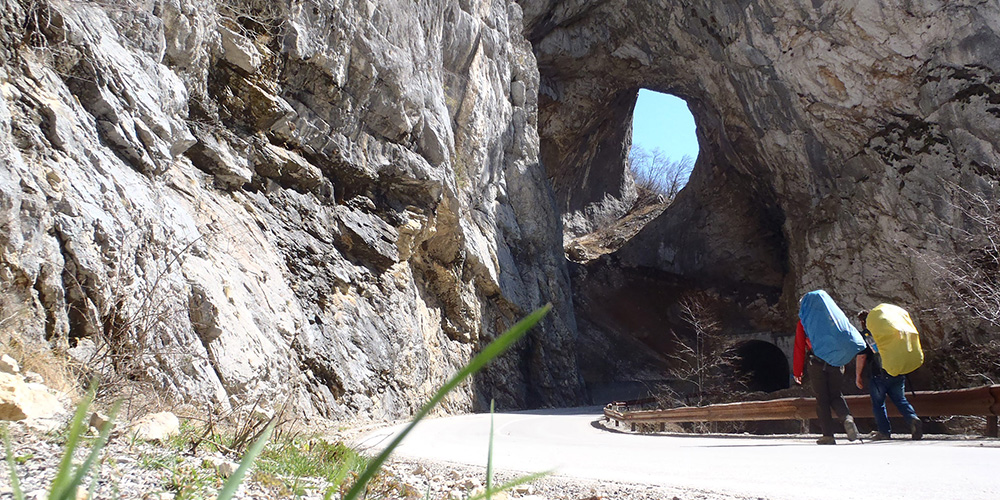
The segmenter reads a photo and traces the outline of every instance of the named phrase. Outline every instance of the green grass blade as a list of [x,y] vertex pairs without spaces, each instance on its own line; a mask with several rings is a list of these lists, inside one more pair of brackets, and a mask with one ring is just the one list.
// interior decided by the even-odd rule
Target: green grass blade
[[250,466],[263,449],[266,443],[274,429],[276,422],[272,421],[257,440],[250,446],[240,463],[239,467],[227,480],[223,488],[217,497],[217,500],[230,500],[236,492]]
[[19,479],[16,472],[14,460],[10,445],[10,440],[9,435],[4,434],[4,439],[6,454],[6,459],[10,473],[11,479],[11,488],[13,492],[13,500],[25,500],[24,494],[21,488]]
[[82,483],[85,476],[95,463],[100,452],[107,443],[115,420],[122,404],[121,400],[115,403],[110,412],[108,421],[100,431],[99,437],[85,460],[77,469],[71,480],[68,484],[68,492],[74,493],[74,500],[76,490]]
[[493,450],[494,422],[495,400],[491,398],[490,413],[490,426],[486,477],[486,491],[488,492],[492,489],[493,473],[493,466],[492,462]]
[[422,419],[451,391],[459,385],[469,376],[479,371],[488,363],[508,349],[512,344],[521,338],[540,320],[548,313],[552,306],[549,304],[536,310],[516,324],[488,345],[461,370],[439,389],[435,394],[421,409],[410,422],[368,466],[358,478],[342,500],[355,500],[366,488],[368,483],[374,476],[393,451],[417,424]]
[[97,378],[93,378],[84,398],[81,402],[70,424],[70,430],[63,457],[60,462],[56,476],[51,485],[49,499],[54,500],[75,499],[75,491],[72,491],[73,469],[72,459],[76,448],[86,427],[83,423],[89,409],[95,398],[98,382]]
[[88,494],[87,499],[93,499],[97,498],[96,496],[96,492],[99,480],[99,475],[95,474],[88,489]]
[[512,489],[520,485],[529,483],[551,474],[551,470],[522,476],[492,489],[488,488],[483,492],[471,497],[465,500],[481,500],[485,498],[490,498],[493,494]]

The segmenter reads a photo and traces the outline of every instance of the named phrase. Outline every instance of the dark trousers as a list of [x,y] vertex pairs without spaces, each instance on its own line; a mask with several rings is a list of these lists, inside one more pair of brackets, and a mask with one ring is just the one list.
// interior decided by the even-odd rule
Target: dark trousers
[[850,414],[846,401],[842,393],[842,383],[845,371],[844,367],[837,367],[830,365],[815,356],[810,356],[808,367],[809,376],[816,400],[816,410],[822,431],[824,436],[834,436],[834,430],[831,409],[836,412],[841,421],[847,418]]

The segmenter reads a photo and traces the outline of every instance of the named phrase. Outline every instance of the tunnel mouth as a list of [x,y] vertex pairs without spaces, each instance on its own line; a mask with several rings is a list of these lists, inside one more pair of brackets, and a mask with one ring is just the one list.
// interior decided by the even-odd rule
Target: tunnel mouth
[[732,349],[734,371],[749,392],[763,392],[767,393],[779,391],[790,387],[790,372],[787,356],[775,345],[769,342],[761,340],[749,340],[738,345]]

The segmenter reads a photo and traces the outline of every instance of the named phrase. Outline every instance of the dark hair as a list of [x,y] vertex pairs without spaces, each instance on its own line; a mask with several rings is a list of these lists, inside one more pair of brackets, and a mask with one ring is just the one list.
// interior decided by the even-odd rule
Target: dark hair
[[858,312],[857,316],[860,321],[865,322],[869,312],[868,310],[860,310],[862,311]]

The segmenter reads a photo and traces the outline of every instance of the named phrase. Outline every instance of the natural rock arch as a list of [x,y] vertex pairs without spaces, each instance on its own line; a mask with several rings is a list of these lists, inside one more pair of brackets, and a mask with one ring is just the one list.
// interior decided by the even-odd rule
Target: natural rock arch
[[656,269],[717,290],[740,289],[728,297],[757,322],[792,332],[796,300],[803,292],[821,287],[832,291],[847,311],[889,300],[922,313],[923,326],[939,339],[963,328],[942,305],[940,282],[927,264],[955,252],[958,233],[968,227],[958,214],[966,201],[956,191],[956,185],[994,198],[1000,162],[1000,47],[1000,5],[971,2],[824,2],[820,1],[636,2],[577,2],[570,6],[524,1],[528,37],[534,46],[541,74],[539,97],[541,156],[552,179],[568,234],[586,231],[588,216],[623,210],[629,204],[629,185],[621,176],[635,94],[640,87],[684,97],[696,119],[701,152],[687,188],[665,212],[614,255],[575,273],[575,286],[605,286],[621,279],[587,283],[595,266],[615,266],[626,276]]
[[559,205],[568,215],[585,210],[607,196],[622,199],[621,162],[636,92],[640,87],[677,95],[687,101],[696,120],[702,152],[688,188],[675,205],[618,254],[626,265],[654,267],[686,275],[780,287],[787,305],[803,290],[826,285],[843,288],[849,302],[863,304],[876,297],[916,304],[930,297],[927,277],[904,248],[945,249],[927,237],[928,230],[947,232],[933,217],[951,221],[947,203],[955,199],[944,184],[951,181],[980,190],[992,190],[1000,149],[998,135],[985,133],[1000,126],[992,101],[1000,90],[1000,36],[994,26],[1000,7],[969,3],[853,4],[791,1],[760,3],[749,1],[722,4],[707,2],[586,2],[572,8],[539,9],[536,3],[525,2],[529,35],[539,61],[541,154],[554,184]]

